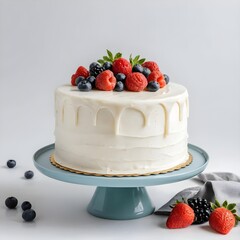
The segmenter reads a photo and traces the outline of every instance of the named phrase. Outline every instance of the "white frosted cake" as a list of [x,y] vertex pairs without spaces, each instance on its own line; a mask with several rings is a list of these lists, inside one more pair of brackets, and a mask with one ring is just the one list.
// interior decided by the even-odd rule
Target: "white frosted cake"
[[188,149],[187,119],[189,110],[188,93],[185,87],[174,83],[170,83],[154,92],[145,90],[136,92],[127,90],[119,91],[100,91],[96,89],[89,91],[81,91],[80,87],[67,85],[56,88],[55,97],[56,122],[55,129],[55,151],[52,157],[52,161],[58,166],[71,171],[87,174],[110,176],[133,176],[155,174],[162,173],[178,169],[187,165],[191,161],[189,156]]

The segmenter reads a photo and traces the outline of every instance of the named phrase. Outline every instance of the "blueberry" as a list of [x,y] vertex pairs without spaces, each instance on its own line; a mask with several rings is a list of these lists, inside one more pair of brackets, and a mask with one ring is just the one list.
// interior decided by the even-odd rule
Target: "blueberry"
[[78,89],[81,91],[87,92],[91,90],[92,90],[92,86],[90,82],[86,80],[81,81],[78,85]]
[[160,86],[159,86],[158,82],[154,81],[150,81],[147,86],[148,91],[155,92],[158,90],[159,90]]
[[29,170],[27,171],[26,171],[24,175],[26,179],[29,179],[33,178],[34,174],[34,172],[30,170]]
[[138,72],[142,73],[143,72],[143,68],[142,65],[138,64],[137,64],[133,66],[132,71],[133,72]]
[[168,75],[164,74],[163,74],[165,82],[167,83],[165,84],[168,84],[170,79]]
[[101,67],[100,66],[100,64],[96,62],[94,62],[90,64],[89,68],[90,70],[96,67],[97,66]]
[[8,160],[7,163],[8,168],[14,168],[16,165],[16,161],[11,159],[12,160]]
[[86,78],[87,81],[91,83],[93,89],[95,86],[95,82],[96,78],[93,76],[88,76],[90,77]]
[[142,74],[147,78],[150,74],[151,73],[150,69],[149,69],[145,67],[143,67],[143,69]]
[[111,70],[112,68],[112,63],[108,62],[105,62],[103,65],[104,70]]
[[117,81],[125,82],[126,76],[126,75],[122,73],[117,73],[119,74],[115,74],[117,75],[115,76]]
[[86,79],[82,76],[80,76],[76,78],[75,83],[77,86],[79,83],[79,82],[84,80]]
[[26,210],[22,213],[22,217],[25,221],[29,222],[34,220],[36,216],[36,212],[32,209],[28,209]]
[[114,91],[120,92],[124,90],[124,86],[123,82],[119,81],[118,80],[114,89]]
[[18,200],[14,197],[8,197],[5,201],[6,208],[7,206],[9,209],[13,209],[17,206],[18,202]]
[[31,209],[32,206],[30,202],[26,201],[24,201],[21,205],[22,210],[24,211],[28,209]]

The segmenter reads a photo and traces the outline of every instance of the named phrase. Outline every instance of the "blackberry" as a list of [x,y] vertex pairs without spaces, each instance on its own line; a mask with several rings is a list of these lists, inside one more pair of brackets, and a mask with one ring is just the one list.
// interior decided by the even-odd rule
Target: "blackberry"
[[95,65],[91,68],[90,69],[90,75],[96,77],[98,76],[96,75],[98,75],[105,70],[104,69],[104,68],[98,64],[96,65]]
[[188,204],[194,211],[195,215],[195,219],[193,223],[194,224],[201,224],[208,221],[211,211],[211,207],[209,202],[205,199],[199,198],[191,198],[187,200]]

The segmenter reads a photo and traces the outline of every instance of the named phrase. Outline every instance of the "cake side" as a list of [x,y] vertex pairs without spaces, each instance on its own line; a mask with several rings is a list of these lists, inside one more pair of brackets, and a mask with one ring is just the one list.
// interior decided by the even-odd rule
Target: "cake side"
[[77,91],[76,87],[68,86],[63,86],[58,88],[55,93],[56,122],[55,135],[56,140],[55,145],[55,154],[56,162],[64,166],[86,172],[105,174],[144,174],[171,168],[185,162],[188,158],[187,138],[188,96],[186,88],[178,84],[170,83],[165,88],[153,93],[144,91],[140,93],[126,92],[108,92],[94,91],[85,93]]

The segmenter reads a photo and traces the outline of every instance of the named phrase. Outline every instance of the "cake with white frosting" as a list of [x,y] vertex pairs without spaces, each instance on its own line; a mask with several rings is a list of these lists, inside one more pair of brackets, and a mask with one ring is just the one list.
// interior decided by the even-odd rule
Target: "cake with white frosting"
[[[153,92],[148,80],[149,74],[144,76],[148,81],[146,86],[141,82],[144,89],[139,91],[133,91],[138,88],[133,85],[133,90],[129,90],[126,86],[130,86],[131,74],[135,75],[131,67],[131,73],[125,73],[124,89],[121,92],[116,90],[117,79],[116,72],[110,73],[111,70],[103,68],[101,72],[97,74],[92,91],[86,87],[84,91],[79,84],[66,85],[58,87],[55,92],[55,149],[54,154],[51,159],[54,164],[67,170],[85,174],[109,176],[137,176],[142,175],[157,174],[178,169],[189,164],[191,161],[188,151],[187,119],[189,114],[188,90],[183,86],[175,83],[170,83],[166,84]],[[102,84],[105,80],[98,76],[104,73],[115,79],[106,81],[107,83]],[[98,80],[104,87],[110,83],[114,89],[110,90],[98,89],[99,84]],[[81,81],[85,78],[87,83],[89,76],[82,76]],[[150,67],[151,72],[156,71]],[[76,83],[78,77],[74,76]],[[112,70],[115,66],[110,66]]]

